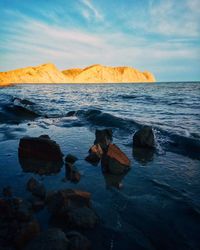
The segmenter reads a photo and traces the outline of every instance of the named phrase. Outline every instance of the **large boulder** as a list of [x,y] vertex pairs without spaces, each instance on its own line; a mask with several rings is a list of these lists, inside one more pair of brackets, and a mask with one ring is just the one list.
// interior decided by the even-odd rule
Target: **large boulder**
[[57,228],[52,228],[45,231],[38,235],[35,239],[31,241],[25,249],[28,250],[40,250],[38,249],[45,250],[67,250],[69,246],[69,241],[66,237],[64,232]]
[[136,132],[133,136],[133,146],[136,147],[141,147],[154,148],[155,146],[155,141],[154,134],[152,128],[148,126],[144,126],[144,127]]
[[83,228],[87,229],[90,228],[94,228],[94,226],[98,223],[99,219],[95,212],[90,208],[86,207],[82,207],[78,208],[72,208],[70,209],[66,212],[67,216],[67,220],[69,224],[72,228]]
[[22,167],[25,172],[33,172],[43,175],[41,174],[46,174],[46,175],[59,172],[63,164],[63,160],[62,159],[63,155],[58,144],[54,141],[50,139],[51,138],[47,135],[41,135],[43,136],[35,137],[25,137],[21,139],[20,140],[18,151],[19,161]]
[[120,175],[126,172],[130,169],[131,163],[129,159],[124,152],[123,152],[114,144],[109,144],[107,152],[103,154],[101,161],[103,172],[112,174],[116,175]]

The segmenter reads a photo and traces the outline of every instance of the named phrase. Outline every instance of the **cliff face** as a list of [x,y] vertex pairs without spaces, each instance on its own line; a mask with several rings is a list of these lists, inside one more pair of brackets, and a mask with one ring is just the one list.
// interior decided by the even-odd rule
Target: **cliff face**
[[6,72],[0,72],[0,85],[11,83],[44,83],[119,83],[142,82],[155,82],[155,77],[149,72],[145,72],[143,73],[133,68],[129,67],[110,67],[99,65],[93,65],[83,69],[78,68],[65,70],[61,72],[52,64],[45,64],[35,67],[29,67],[15,70]]
[[72,73],[73,75],[73,82],[76,83],[121,83],[140,82],[155,82],[155,77],[149,72],[145,72],[143,73],[133,68],[129,67],[110,67],[99,65],[93,65],[83,69],[72,69],[63,71],[63,72],[68,78]]
[[53,83],[66,83],[64,82],[71,80],[61,72],[52,64],[44,64],[36,67],[29,67],[15,70],[6,72],[0,72],[0,84],[3,83]]

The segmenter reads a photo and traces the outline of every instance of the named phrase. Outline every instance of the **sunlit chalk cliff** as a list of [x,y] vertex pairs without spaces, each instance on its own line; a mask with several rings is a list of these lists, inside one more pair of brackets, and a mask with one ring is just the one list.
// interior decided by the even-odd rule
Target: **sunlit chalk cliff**
[[141,72],[131,67],[110,67],[99,65],[93,65],[83,69],[77,68],[65,70],[61,72],[57,69],[55,65],[48,63],[50,64],[45,64],[35,67],[30,67],[19,69],[14,70],[6,72],[0,72],[0,85],[10,84],[25,83],[71,83],[120,83],[143,82],[155,82],[155,78],[152,73],[148,72]]
[[148,72],[141,72],[138,70],[131,67],[112,67],[104,66],[97,64],[98,65],[93,65],[83,69],[71,69],[63,71],[63,72],[67,77],[72,78],[73,82],[76,83],[122,83],[141,82],[155,82],[155,78],[152,73]]
[[0,84],[3,83],[63,83],[68,82],[71,80],[70,79],[57,69],[55,65],[50,63],[49,64],[45,64],[35,67],[30,67],[19,69],[14,70],[6,72],[0,72]]

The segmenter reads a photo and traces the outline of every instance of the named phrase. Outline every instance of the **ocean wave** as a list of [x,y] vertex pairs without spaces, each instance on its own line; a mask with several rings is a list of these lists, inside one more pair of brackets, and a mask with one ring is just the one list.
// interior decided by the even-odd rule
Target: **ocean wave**
[[28,100],[22,100],[18,98],[12,98],[12,96],[7,96],[7,98],[3,99],[3,97],[0,101],[0,122],[3,123],[12,122],[10,123],[16,122],[20,122],[26,120],[31,120],[36,118],[40,116],[33,108],[32,106],[35,105],[34,103]]
[[[193,138],[192,135],[185,136],[176,134],[176,131],[172,133],[166,130],[164,130],[157,126],[153,126],[157,147],[157,152],[163,151],[168,151],[188,156],[188,157],[200,160],[200,140],[197,138]],[[88,124],[92,126],[106,127],[115,129],[116,128],[121,130],[117,133],[121,133],[125,131],[131,134],[130,138],[132,141],[132,136],[135,131],[145,125],[150,125],[148,124],[141,124],[133,120],[124,118],[118,117],[112,114],[106,113],[99,110],[93,109],[87,109],[89,110],[84,110],[72,111],[68,112],[67,116],[75,116],[84,121]],[[130,143],[131,147],[133,145]]]

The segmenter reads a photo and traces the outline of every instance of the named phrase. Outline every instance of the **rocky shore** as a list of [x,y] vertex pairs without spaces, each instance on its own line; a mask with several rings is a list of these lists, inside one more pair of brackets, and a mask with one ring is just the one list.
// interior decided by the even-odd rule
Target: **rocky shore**
[[[37,249],[80,250],[85,250],[94,249],[95,244],[83,234],[86,230],[90,235],[90,232],[101,223],[101,218],[96,212],[92,205],[92,193],[83,190],[66,188],[62,189],[48,190],[42,181],[34,177],[30,177],[24,187],[32,195],[28,198],[20,197],[16,197],[13,189],[9,186],[4,187],[0,199],[0,245],[2,250],[20,249],[33,250]],[[69,154],[64,157],[58,144],[47,135],[42,135],[38,137],[24,137],[20,139],[19,144],[18,153],[19,161],[24,171],[37,174],[38,176],[42,176],[56,173],[61,170],[63,163],[65,167],[65,179],[78,184],[81,178],[81,174],[75,165],[78,158],[78,151],[76,156]],[[113,143],[112,130],[108,129],[96,130],[94,144],[91,146],[85,159],[92,165],[100,165],[103,174],[110,184],[116,188],[122,188],[121,181],[124,175],[130,170],[131,162],[124,152],[118,146]],[[133,144],[135,148],[146,150],[155,149],[155,143],[153,131],[150,127],[144,127],[133,135]],[[35,214],[44,209],[49,215],[49,222],[44,231],[41,226],[40,222]]]

